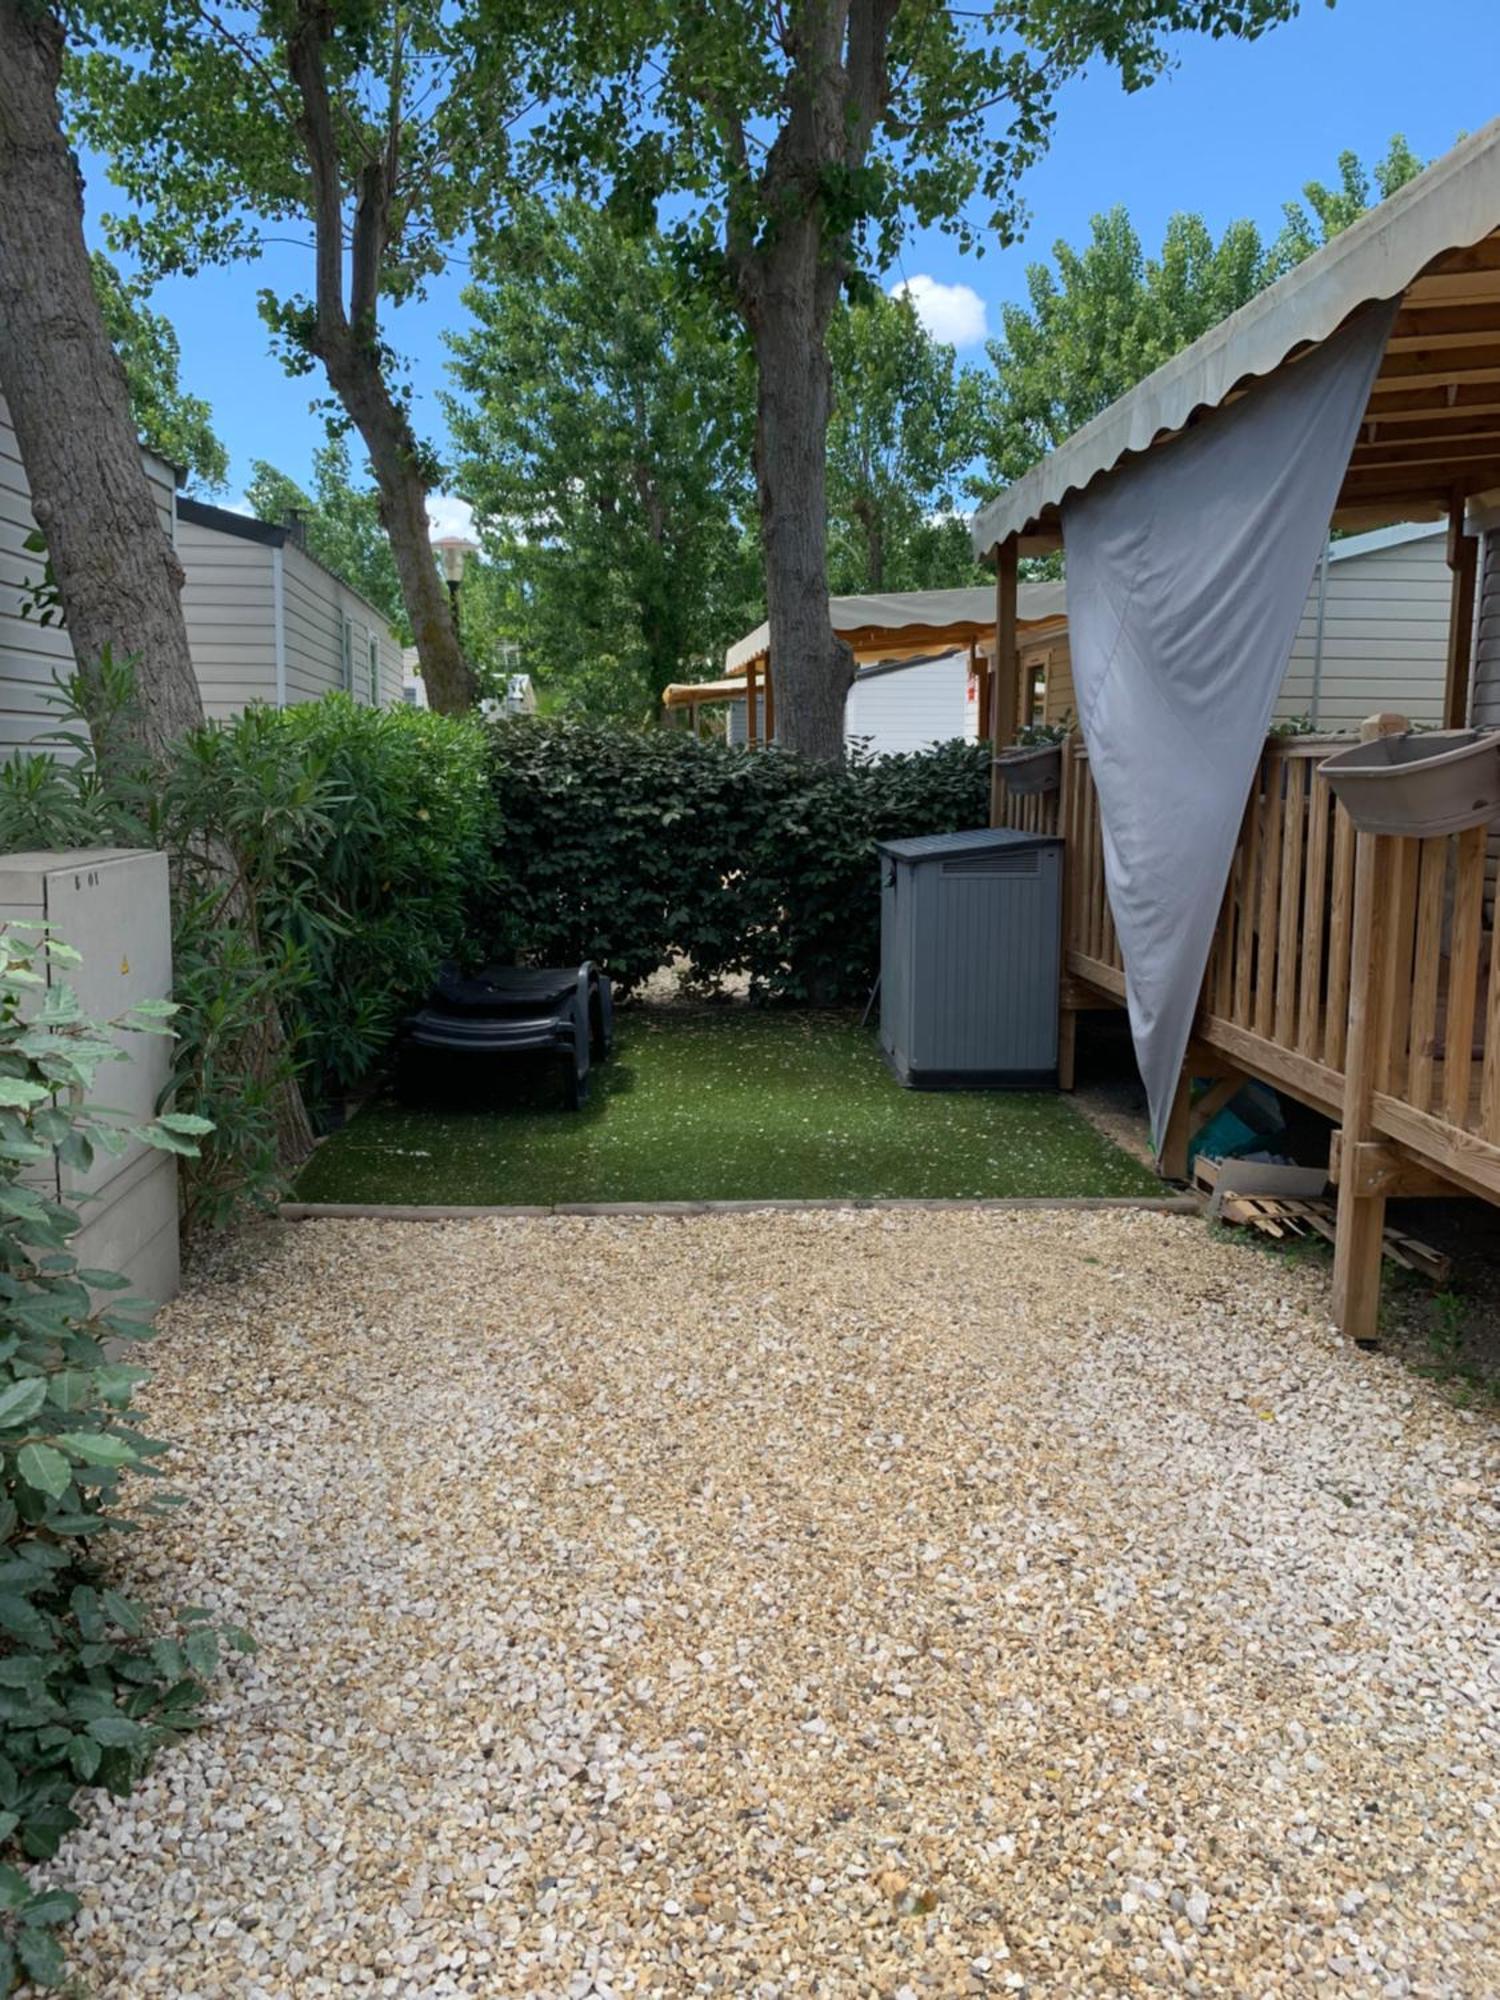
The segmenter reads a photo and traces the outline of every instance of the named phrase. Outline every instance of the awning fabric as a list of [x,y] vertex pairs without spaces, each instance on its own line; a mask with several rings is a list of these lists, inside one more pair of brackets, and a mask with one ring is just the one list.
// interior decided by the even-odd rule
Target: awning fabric
[[[1269,376],[1297,351],[1328,337],[1364,305],[1397,297],[1445,254],[1474,246],[1500,226],[1500,123],[1494,119],[1158,369],[1073,435],[977,514],[971,527],[976,552],[984,556],[1015,532],[1025,537],[1068,499],[1131,454],[1145,453],[1157,437],[1180,430],[1199,412],[1215,410],[1239,385]],[[1425,366],[1440,374],[1444,356],[1428,354]],[[1395,391],[1409,386],[1403,377],[1390,384]]]
[[1163,1138],[1246,801],[1332,509],[1397,306],[1393,301],[1368,309],[1302,362],[1259,384],[1226,411],[1068,500],[1064,508],[1072,663],[1080,719],[1100,804],[1107,890],[1125,965],[1129,1014],[1157,1146]]
[[[835,633],[878,633],[896,642],[901,632],[944,633],[955,639],[995,628],[996,600],[993,584],[944,589],[836,596],[829,599],[830,620]],[[1023,583],[1019,591],[1018,620],[1023,625],[1061,619],[1066,613],[1066,586],[1058,580]],[[769,623],[762,623],[730,646],[725,655],[726,673],[741,672],[749,662],[764,657],[769,649]]]

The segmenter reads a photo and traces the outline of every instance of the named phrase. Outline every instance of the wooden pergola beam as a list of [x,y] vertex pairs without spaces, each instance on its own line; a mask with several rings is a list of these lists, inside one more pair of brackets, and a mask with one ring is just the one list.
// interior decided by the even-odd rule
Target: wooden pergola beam
[[[1019,649],[1018,602],[1018,538],[1012,534],[997,550],[996,631],[990,741],[995,753],[1012,741],[1018,704]],[[992,766],[990,796],[992,825],[999,823],[1000,785],[998,770]]]
[[1446,557],[1452,574],[1452,587],[1446,661],[1444,703],[1444,727],[1452,729],[1464,728],[1468,719],[1470,678],[1477,575],[1478,539],[1465,533],[1465,509],[1463,497],[1456,494],[1450,502]]

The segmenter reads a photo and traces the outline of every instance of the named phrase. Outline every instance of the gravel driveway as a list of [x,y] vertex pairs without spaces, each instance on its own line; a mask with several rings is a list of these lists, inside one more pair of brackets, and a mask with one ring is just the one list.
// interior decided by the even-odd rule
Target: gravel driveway
[[84,1892],[74,1963],[97,1995],[724,1996],[1200,1993],[1494,1995],[1500,1988],[1500,1626],[1496,1426],[1328,1332],[1318,1277],[1159,1214],[862,1213],[695,1218],[306,1224],[267,1229],[169,1312],[148,1407],[198,1505],[194,1522],[142,1540],[135,1579],[157,1598],[207,1600],[257,1631],[261,1653],[231,1669],[204,1735],[164,1758],[132,1801],[96,1801],[53,1872]]

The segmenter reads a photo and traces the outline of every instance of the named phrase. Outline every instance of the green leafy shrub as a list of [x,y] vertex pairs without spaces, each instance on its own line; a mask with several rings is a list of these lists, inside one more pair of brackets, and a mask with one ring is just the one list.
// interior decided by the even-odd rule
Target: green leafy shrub
[[[404,709],[375,712],[339,695],[284,711],[258,707],[183,738],[166,772],[105,779],[86,731],[64,727],[57,735],[64,759],[37,753],[0,765],[0,850],[110,844],[158,847],[172,859],[174,986],[181,1009],[172,1091],[179,1107],[203,1116],[214,1129],[183,1176],[185,1229],[223,1224],[244,1204],[266,1205],[283,1190],[277,1123],[287,1083],[294,1078],[315,1101],[334,1098],[361,1081],[379,1059],[402,1012],[421,995],[441,958],[463,947],[468,900],[484,901],[494,848],[482,725]],[[134,697],[127,673],[110,667],[111,699],[122,706]]]
[[541,961],[599,960],[626,991],[680,953],[704,981],[746,972],[760,997],[832,1004],[864,998],[878,965],[879,890],[874,842],[983,824],[987,817],[988,747],[954,742],[925,753],[876,759],[856,752],[842,768],[811,765],[780,753],[752,753],[669,730],[642,732],[593,723],[516,718],[491,725],[491,772],[503,883],[488,924],[478,914],[470,932],[496,951]]
[[[401,1016],[425,992],[441,959],[463,950],[471,904],[485,904],[493,875],[492,811],[484,728],[479,722],[404,708],[372,710],[339,695],[277,713],[259,710],[287,760],[317,774],[324,798],[324,828],[295,868],[285,859],[268,871],[260,896],[262,933],[299,955],[306,972],[291,1010],[297,1045],[319,1089],[337,1093],[362,1081],[383,1053]],[[224,732],[233,747],[248,721],[243,717]]]
[[[99,1066],[124,1054],[103,1027],[85,1018],[71,988],[46,978],[46,967],[77,963],[77,953],[18,926],[0,929],[0,1646],[0,1842],[23,1861],[49,1858],[77,1819],[71,1801],[82,1784],[126,1792],[153,1751],[195,1727],[206,1680],[217,1666],[222,1638],[200,1609],[183,1609],[170,1629],[152,1629],[143,1608],[114,1589],[92,1553],[96,1539],[132,1528],[171,1502],[158,1486],[163,1445],[137,1429],[130,1401],[146,1371],[117,1357],[150,1337],[150,1303],[126,1296],[127,1282],[114,1273],[80,1268],[69,1247],[79,1219],[46,1191],[45,1173],[55,1161],[85,1172],[99,1150],[118,1152],[132,1137],[190,1158],[204,1132],[203,1120],[175,1111],[143,1125],[84,1103]],[[33,1890],[20,1866],[0,1861],[0,1994],[24,1978],[55,1985],[64,1967],[56,1931],[76,1906],[68,1893]],[[170,1003],[146,1003],[116,1026],[166,1033]]]

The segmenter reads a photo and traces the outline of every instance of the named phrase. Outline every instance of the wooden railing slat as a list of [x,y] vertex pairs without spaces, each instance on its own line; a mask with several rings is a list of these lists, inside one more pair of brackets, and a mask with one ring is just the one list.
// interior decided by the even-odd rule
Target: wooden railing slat
[[1327,911],[1329,837],[1332,794],[1326,780],[1314,773],[1309,791],[1308,814],[1308,842],[1303,909],[1297,1039],[1298,1051],[1316,1058],[1322,1052],[1321,1016],[1323,977],[1323,949]]
[[1286,780],[1275,1006],[1275,1039],[1288,1049],[1297,1045],[1297,988],[1300,963],[1298,947],[1303,908],[1303,871],[1308,763],[1302,758],[1284,763]]
[[1441,837],[1420,842],[1421,851],[1417,898],[1417,928],[1410,1012],[1410,1056],[1406,1088],[1407,1101],[1424,1111],[1430,1107],[1435,1070],[1439,981],[1445,897],[1450,851],[1450,840]]
[[1500,910],[1493,925],[1485,1019],[1480,1128],[1485,1138],[1500,1144]]
[[1254,980],[1254,1028],[1264,1039],[1272,1037],[1276,994],[1275,959],[1278,930],[1278,907],[1281,885],[1280,864],[1285,805],[1281,784],[1285,768],[1282,758],[1269,749],[1265,761],[1265,802],[1262,837],[1261,884],[1257,928],[1257,947]]
[[1375,1089],[1394,1093],[1405,1087],[1410,1016],[1418,867],[1420,843],[1412,838],[1389,839],[1390,872],[1379,888],[1385,908],[1385,949],[1382,968],[1381,1031],[1374,1054]]
[[1237,924],[1232,1018],[1238,1025],[1251,1026],[1253,994],[1253,964],[1255,944],[1255,913],[1257,908],[1262,829],[1265,811],[1265,785],[1266,761],[1263,757],[1254,779],[1248,808],[1244,866],[1241,880]]
[[1334,1069],[1343,1070],[1347,1041],[1356,837],[1352,821],[1342,805],[1334,805],[1334,854],[1330,889],[1328,969],[1323,1060]]
[[1454,907],[1443,1042],[1444,1050],[1443,1115],[1448,1124],[1468,1127],[1473,1034],[1477,1008],[1486,860],[1486,829],[1480,826],[1457,835],[1454,877]]

